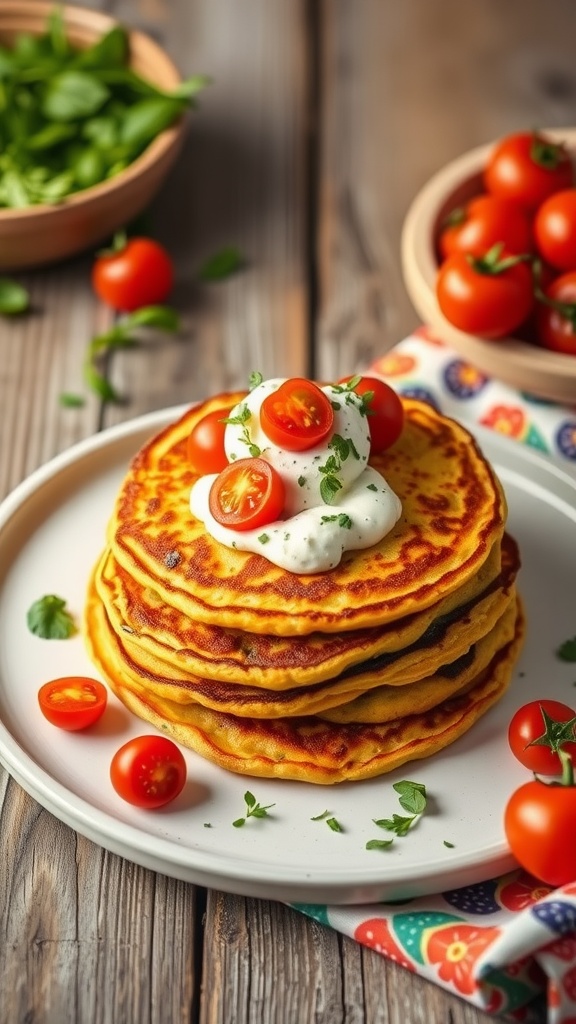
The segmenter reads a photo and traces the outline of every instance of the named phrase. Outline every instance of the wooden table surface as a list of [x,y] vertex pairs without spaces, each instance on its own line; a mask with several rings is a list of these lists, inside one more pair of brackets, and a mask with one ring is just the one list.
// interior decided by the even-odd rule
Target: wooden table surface
[[[83,391],[82,365],[88,339],[112,323],[112,314],[95,299],[90,286],[91,253],[61,265],[16,275],[32,292],[32,311],[20,319],[0,321],[0,498],[40,465],[82,438],[140,413],[198,399],[219,390],[244,386],[251,368],[268,376],[312,373],[327,380],[364,366],[403,337],[417,322],[403,285],[398,256],[402,220],[416,190],[449,158],[514,129],[574,124],[576,7],[571,0],[434,0],[317,0],[104,0],[95,4],[160,39],[185,74],[208,73],[214,80],[191,119],[184,153],[149,214],[153,233],[167,244],[176,260],[177,284],[172,300],[183,320],[178,337],[149,336],[138,349],[117,353],[107,367],[111,380],[128,397],[125,405],[103,405],[90,393],[82,409],[63,409],[57,399],[62,391]],[[43,809],[0,768],[0,1019],[3,1024],[341,1024],[480,1024],[490,1019],[458,999],[281,904],[196,888],[137,866],[89,842]],[[238,246],[249,263],[244,271],[219,284],[199,285],[198,269],[207,257],[227,244]]]

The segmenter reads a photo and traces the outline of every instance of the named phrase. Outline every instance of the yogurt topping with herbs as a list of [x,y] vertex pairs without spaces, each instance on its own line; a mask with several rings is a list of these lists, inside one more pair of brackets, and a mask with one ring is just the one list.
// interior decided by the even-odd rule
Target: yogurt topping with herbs
[[312,573],[329,570],[337,565],[345,551],[366,548],[378,542],[393,528],[402,513],[400,500],[379,473],[367,464],[370,451],[370,437],[367,417],[361,396],[337,385],[327,385],[321,389],[328,397],[335,412],[332,435],[323,443],[303,451],[287,451],[271,442],[260,426],[260,408],[265,397],[285,383],[282,377],[259,383],[230,414],[225,433],[225,452],[230,463],[248,457],[256,452],[281,475],[285,489],[284,517],[258,529],[239,531],[220,525],[209,511],[209,492],[217,475],[201,476],[192,488],[190,502],[191,513],[203,522],[208,533],[217,541],[229,547],[261,554],[274,564],[294,573]]

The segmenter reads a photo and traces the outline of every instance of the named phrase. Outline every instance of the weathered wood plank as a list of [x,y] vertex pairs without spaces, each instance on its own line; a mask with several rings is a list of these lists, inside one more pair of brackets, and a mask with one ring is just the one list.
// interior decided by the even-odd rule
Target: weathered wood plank
[[410,203],[420,187],[441,166],[464,151],[513,130],[573,124],[576,77],[571,50],[576,10],[569,0],[559,0],[552,7],[543,0],[511,0],[505,5],[493,0],[467,6],[451,0],[428,4],[414,0],[395,5],[368,0],[352,5],[343,0],[324,0],[322,7],[322,128],[320,172],[318,375],[327,380],[357,367],[363,368],[407,334],[417,322],[403,284],[400,266],[401,225]]

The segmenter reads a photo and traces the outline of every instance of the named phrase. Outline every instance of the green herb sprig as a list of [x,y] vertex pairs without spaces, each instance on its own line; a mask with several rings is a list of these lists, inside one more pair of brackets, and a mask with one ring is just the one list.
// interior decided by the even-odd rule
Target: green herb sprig
[[323,477],[320,483],[320,494],[325,504],[332,505],[343,486],[338,474],[342,471],[342,463],[351,456],[359,460],[360,456],[351,438],[345,438],[335,433],[327,444],[333,454],[329,455],[325,463],[317,468]]
[[258,457],[262,454],[260,447],[253,443],[247,425],[251,418],[252,414],[246,403],[242,403],[239,407],[239,411],[235,416],[223,418],[222,423],[237,425],[243,428],[241,434],[240,440],[247,445],[250,456],[254,457]]
[[178,313],[166,306],[147,306],[136,310],[119,319],[117,323],[108,331],[94,337],[88,345],[84,366],[84,378],[88,387],[103,400],[117,403],[122,401],[122,397],[107,379],[101,369],[101,361],[104,356],[114,349],[134,346],[137,342],[133,332],[140,328],[154,328],[172,332],[177,331],[180,323]]
[[[424,785],[410,780],[403,780],[393,785],[394,790],[399,794],[399,802],[401,807],[410,813],[406,817],[393,812],[392,818],[373,819],[375,825],[400,837],[405,837],[424,812],[427,805],[426,789]],[[386,849],[393,843],[393,839],[388,840],[370,840],[366,845],[366,849]]]
[[233,826],[237,828],[243,827],[248,819],[252,817],[261,819],[269,816],[268,812],[275,804],[263,806],[257,802],[255,796],[249,791],[245,791],[244,798],[246,809],[244,816],[238,818],[232,822]]

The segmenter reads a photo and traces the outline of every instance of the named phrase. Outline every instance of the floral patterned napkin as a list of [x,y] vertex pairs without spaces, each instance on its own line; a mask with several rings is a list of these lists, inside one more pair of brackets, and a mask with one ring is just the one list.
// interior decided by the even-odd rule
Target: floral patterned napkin
[[[505,876],[411,901],[344,907],[296,903],[295,908],[351,937],[490,1013],[530,1024],[576,1024],[576,882],[554,890],[519,869]],[[400,393],[426,400],[460,421],[486,426],[563,460],[576,472],[576,407],[563,407],[523,394],[479,372],[422,328],[374,363],[368,371],[382,376]]]

